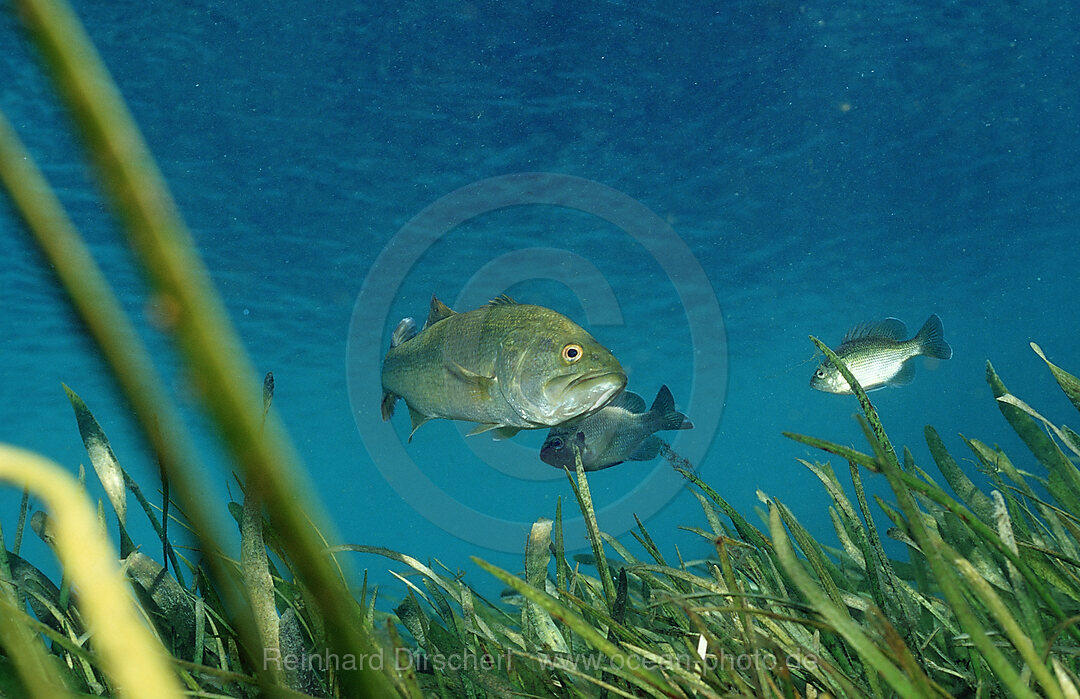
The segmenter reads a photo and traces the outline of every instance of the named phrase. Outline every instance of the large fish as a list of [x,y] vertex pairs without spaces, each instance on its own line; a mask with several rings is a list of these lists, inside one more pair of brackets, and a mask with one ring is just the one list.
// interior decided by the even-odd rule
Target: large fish
[[418,332],[412,319],[403,319],[395,331],[382,368],[382,417],[389,420],[398,397],[404,399],[409,409],[413,432],[429,419],[444,418],[480,423],[470,434],[496,429],[495,438],[507,438],[521,429],[550,427],[601,408],[626,386],[626,373],[612,353],[566,316],[544,307],[517,303],[504,295],[477,309],[462,313],[455,313],[433,295],[426,325]]
[[632,392],[624,392],[598,411],[552,428],[541,448],[540,457],[542,461],[558,468],[565,467],[572,470],[576,467],[574,445],[582,454],[582,464],[585,471],[599,470],[630,460],[648,461],[656,457],[661,449],[661,440],[653,434],[661,430],[691,429],[693,425],[685,415],[676,411],[673,396],[665,384],[660,389],[650,409],[646,410],[644,398]]
[[[938,315],[932,314],[914,337],[906,340],[907,330],[903,322],[895,318],[888,318],[883,321],[855,326],[844,336],[841,345],[834,351],[847,366],[864,390],[870,391],[889,386],[907,385],[914,379],[915,365],[909,360],[921,355],[942,359],[951,359],[952,349],[943,336],[943,325]],[[818,366],[810,382],[812,388],[830,393],[849,394],[853,392],[848,383],[836,368],[827,360]]]

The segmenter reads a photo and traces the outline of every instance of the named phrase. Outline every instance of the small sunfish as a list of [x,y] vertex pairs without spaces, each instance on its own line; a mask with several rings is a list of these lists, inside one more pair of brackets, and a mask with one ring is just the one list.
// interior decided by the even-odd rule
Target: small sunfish
[[586,416],[552,427],[540,451],[541,460],[555,467],[572,469],[576,466],[573,446],[575,441],[582,452],[582,465],[586,471],[595,471],[630,460],[649,461],[659,454],[662,442],[653,433],[662,430],[692,429],[693,425],[685,415],[676,411],[673,396],[666,385],[661,387],[651,407],[646,411],[644,399],[632,392],[623,392],[600,410]]
[[494,430],[497,437],[509,437],[521,429],[547,428],[599,409],[626,386],[626,373],[611,352],[566,316],[544,307],[517,303],[504,295],[477,309],[456,314],[433,295],[426,324],[420,330],[412,319],[403,319],[396,328],[382,366],[382,417],[389,420],[398,398],[404,399],[409,409],[413,432],[429,419],[443,418],[479,423],[473,433]]
[[[907,329],[903,322],[895,318],[887,318],[881,322],[861,324],[850,329],[835,352],[846,365],[864,390],[871,391],[888,386],[907,385],[914,379],[915,367],[911,359],[920,355],[942,359],[952,358],[952,347],[944,340],[942,322],[937,314],[932,314],[913,338],[906,339]],[[827,360],[819,365],[810,381],[811,388],[840,395],[853,393],[848,383],[836,368]]]

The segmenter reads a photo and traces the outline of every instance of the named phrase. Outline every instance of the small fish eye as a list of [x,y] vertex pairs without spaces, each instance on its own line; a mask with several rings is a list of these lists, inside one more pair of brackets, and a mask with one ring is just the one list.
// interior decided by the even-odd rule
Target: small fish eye
[[555,449],[559,449],[563,446],[563,442],[560,438],[556,438],[551,441],[549,445],[550,446]]
[[563,347],[562,352],[562,356],[563,360],[569,363],[573,363],[579,360],[583,355],[583,350],[581,346],[577,344],[572,343]]
[[815,376],[819,378],[824,378],[825,376],[825,372],[823,369],[819,369],[815,372]]

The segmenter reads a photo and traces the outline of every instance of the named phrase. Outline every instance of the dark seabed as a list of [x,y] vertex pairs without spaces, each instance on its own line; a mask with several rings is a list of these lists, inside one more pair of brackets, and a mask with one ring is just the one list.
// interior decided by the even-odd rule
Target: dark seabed
[[[1056,364],[1080,372],[1076,316],[1080,174],[1080,94],[1075,85],[1080,15],[1070,3],[722,3],[722,9],[608,2],[584,11],[569,3],[445,3],[431,9],[330,1],[298,6],[260,2],[74,3],[145,133],[256,365],[276,375],[276,402],[343,541],[389,547],[464,570],[477,588],[497,589],[468,554],[519,570],[528,523],[554,514],[557,497],[576,512],[565,476],[538,460],[541,432],[497,444],[445,422],[426,424],[408,445],[405,410],[389,424],[378,421],[378,362],[400,317],[424,317],[432,292],[460,311],[502,292],[564,312],[585,326],[624,363],[633,389],[650,400],[665,382],[698,429],[678,435],[674,449],[692,458],[703,477],[752,520],[758,491],[783,500],[823,541],[832,542],[825,490],[796,459],[821,457],[779,435],[785,429],[861,446],[854,399],[811,391],[812,334],[835,346],[853,323],[896,316],[914,332],[932,312],[940,314],[955,357],[920,369],[913,384],[871,394],[893,439],[928,464],[922,425],[934,424],[954,453],[965,452],[957,433],[1002,445],[1024,469],[1033,460],[1002,420],[983,378],[988,358],[1015,392],[1057,422],[1069,420],[1070,406],[1028,343],[1036,340]],[[61,381],[79,392],[104,426],[122,463],[151,491],[158,473],[103,366],[4,200],[0,207],[0,259],[4,260],[0,345],[0,440],[39,450],[75,471],[87,459]],[[208,493],[223,518],[231,478],[164,341],[147,320],[145,289],[91,179],[67,122],[12,15],[0,15],[0,106],[35,154],[154,348],[201,431]],[[662,460],[628,463],[591,475],[602,530],[625,534],[637,511],[665,553],[700,558],[710,545],[677,525],[704,526],[700,506]],[[393,601],[404,591],[382,559],[357,558]],[[7,489],[0,500],[3,525],[13,523],[19,495]],[[576,524],[567,546],[588,546]],[[435,217],[409,222],[440,199]]]

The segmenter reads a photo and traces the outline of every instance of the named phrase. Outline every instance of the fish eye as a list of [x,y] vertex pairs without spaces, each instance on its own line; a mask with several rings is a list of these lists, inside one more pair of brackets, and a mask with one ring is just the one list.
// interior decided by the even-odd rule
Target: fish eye
[[573,363],[579,360],[583,355],[583,349],[580,344],[572,343],[563,347],[561,354],[563,360],[569,363]]
[[825,376],[825,372],[824,370],[819,368],[815,373],[815,376],[819,378],[824,378]]
[[560,449],[563,445],[563,441],[559,438],[554,438],[549,444],[549,446],[555,449]]

